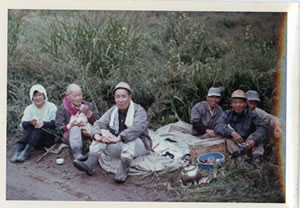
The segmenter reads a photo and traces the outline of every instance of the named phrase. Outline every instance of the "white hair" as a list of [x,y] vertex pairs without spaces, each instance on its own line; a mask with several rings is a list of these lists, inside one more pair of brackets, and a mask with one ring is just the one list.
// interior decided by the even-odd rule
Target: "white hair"
[[81,90],[80,86],[74,83],[70,84],[69,84],[67,88],[66,93],[67,95],[71,93],[71,91],[78,91],[76,90],[80,91],[78,90],[82,91]]

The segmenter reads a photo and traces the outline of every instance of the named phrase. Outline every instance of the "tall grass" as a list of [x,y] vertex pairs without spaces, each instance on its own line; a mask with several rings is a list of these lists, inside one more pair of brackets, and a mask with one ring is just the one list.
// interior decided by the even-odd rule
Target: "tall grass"
[[[257,32],[263,30],[256,25],[256,14],[234,14],[228,17],[217,13],[199,14],[192,12],[167,12],[163,13],[139,12],[53,11],[44,12],[30,11],[25,15],[27,19],[36,18],[40,15],[45,22],[35,34],[28,32],[30,27],[37,27],[31,22],[22,20],[15,11],[9,11],[9,41],[16,43],[11,44],[11,50],[18,48],[21,56],[14,62],[12,58],[14,53],[9,53],[8,83],[9,93],[8,105],[20,109],[17,114],[20,115],[26,102],[17,103],[11,99],[14,94],[16,99],[26,94],[32,84],[39,82],[49,89],[50,96],[57,105],[61,103],[66,86],[73,81],[79,84],[83,87],[85,99],[93,101],[99,112],[103,113],[113,104],[112,89],[120,80],[129,82],[134,91],[134,100],[144,106],[148,112],[151,127],[156,128],[160,126],[180,119],[189,122],[190,110],[195,103],[205,99],[209,87],[214,86],[223,87],[221,104],[224,109],[230,107],[230,96],[233,90],[239,88],[245,90],[253,89],[259,91],[262,96],[262,107],[272,112],[272,105],[278,98],[274,97],[276,90],[274,84],[276,69],[276,59],[278,55],[278,43],[275,35],[270,35],[264,31],[263,35]],[[263,17],[270,22],[263,27],[276,28],[280,22],[281,15],[276,16],[264,14]],[[23,78],[23,92],[16,91],[12,86],[14,81],[16,86],[21,86],[16,74]],[[16,39],[22,33],[24,41],[20,44]],[[8,125],[8,132],[12,132],[16,125]],[[234,20],[235,15],[239,18],[244,18],[244,23]],[[8,121],[13,123],[17,121],[11,118]],[[33,43],[29,41],[34,39],[38,42]]]

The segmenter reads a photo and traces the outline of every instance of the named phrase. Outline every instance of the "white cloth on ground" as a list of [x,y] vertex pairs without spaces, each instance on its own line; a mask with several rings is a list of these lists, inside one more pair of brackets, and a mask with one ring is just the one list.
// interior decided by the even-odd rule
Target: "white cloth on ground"
[[[153,150],[156,152],[150,152],[150,153],[136,158],[132,160],[129,172],[129,175],[144,175],[149,174],[153,172],[161,173],[170,172],[175,170],[183,166],[186,162],[181,158],[189,153],[189,145],[197,144],[204,141],[192,135],[191,136],[192,128],[191,124],[186,123],[182,121],[179,121],[176,123],[169,124],[158,129],[155,132],[150,130],[149,134],[152,139],[158,141],[159,145]],[[102,168],[108,172],[116,173],[117,168],[120,166],[120,159],[114,158],[102,152],[100,155],[99,163]],[[161,156],[168,152],[174,155],[174,159],[168,156]]]

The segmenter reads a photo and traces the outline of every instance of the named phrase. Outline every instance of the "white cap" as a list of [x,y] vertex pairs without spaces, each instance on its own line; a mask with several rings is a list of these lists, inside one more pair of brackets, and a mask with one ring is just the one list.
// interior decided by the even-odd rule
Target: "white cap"
[[132,91],[128,83],[124,82],[120,82],[120,84],[119,82],[113,90],[113,95],[117,89],[124,89],[128,90],[131,95],[132,93]]
[[218,88],[211,87],[208,92],[207,96],[216,96],[220,97],[221,95],[221,90],[222,89]]

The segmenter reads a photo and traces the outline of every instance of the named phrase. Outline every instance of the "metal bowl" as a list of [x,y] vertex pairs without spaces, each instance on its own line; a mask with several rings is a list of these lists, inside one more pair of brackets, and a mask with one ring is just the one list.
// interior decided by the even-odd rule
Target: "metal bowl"
[[[222,153],[218,152],[210,152],[200,155],[197,159],[198,164],[199,163],[200,168],[207,169],[211,169],[215,165],[219,166],[223,164],[224,162],[225,157]],[[214,159],[211,159],[212,158]],[[210,161],[211,160],[213,161]]]

